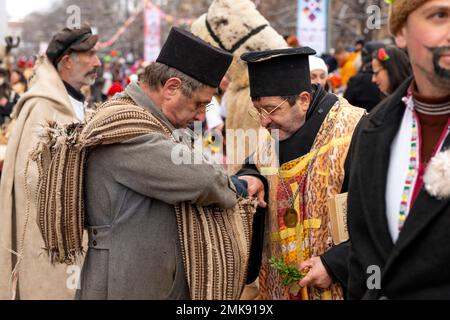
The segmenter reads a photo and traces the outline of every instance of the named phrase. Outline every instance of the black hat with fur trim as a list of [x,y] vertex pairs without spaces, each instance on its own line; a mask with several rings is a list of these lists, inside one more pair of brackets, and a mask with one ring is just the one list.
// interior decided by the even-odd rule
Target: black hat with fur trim
[[187,31],[177,27],[173,27],[170,32],[168,37],[156,61],[162,63],[178,70],[206,85],[217,88],[229,67],[233,59],[232,55],[222,49],[216,48]]
[[296,95],[304,91],[311,92],[312,88],[310,77],[309,60],[309,55],[317,54],[314,50],[308,47],[294,48],[273,50],[254,52],[250,52],[242,55],[241,59],[247,62],[249,72],[251,97],[287,96]]

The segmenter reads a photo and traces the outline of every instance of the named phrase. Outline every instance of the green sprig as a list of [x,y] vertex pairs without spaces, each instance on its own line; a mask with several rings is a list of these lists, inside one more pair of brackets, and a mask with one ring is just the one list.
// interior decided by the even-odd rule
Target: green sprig
[[269,261],[272,267],[276,269],[280,274],[282,278],[282,282],[284,286],[288,286],[301,280],[306,274],[301,272],[296,268],[294,266],[288,265],[281,259],[273,258],[272,257]]

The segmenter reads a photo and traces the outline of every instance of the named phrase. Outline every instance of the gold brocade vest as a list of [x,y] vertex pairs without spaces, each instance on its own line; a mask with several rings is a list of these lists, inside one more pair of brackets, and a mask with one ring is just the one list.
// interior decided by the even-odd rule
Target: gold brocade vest
[[302,288],[295,297],[287,287],[283,286],[281,277],[278,271],[269,265],[270,258],[282,258],[285,263],[300,269],[300,264],[311,257],[320,256],[333,246],[327,206],[327,200],[333,196],[340,193],[344,178],[344,164],[350,144],[353,132],[361,117],[365,114],[365,110],[351,106],[345,99],[340,99],[332,108],[323,123],[309,153],[299,158],[284,164],[280,168],[280,174],[293,195],[299,187],[301,179],[305,175],[311,159],[317,156],[306,178],[302,189],[295,200],[295,209],[298,215],[296,227],[288,228],[285,224],[284,218],[286,210],[291,206],[288,196],[276,172],[267,177],[269,182],[269,208],[266,217],[266,226],[264,238],[262,265],[259,277],[261,298],[275,300],[279,299],[302,300],[336,300],[343,299],[343,291],[341,285],[337,283],[332,284],[330,288],[324,290],[316,288]]

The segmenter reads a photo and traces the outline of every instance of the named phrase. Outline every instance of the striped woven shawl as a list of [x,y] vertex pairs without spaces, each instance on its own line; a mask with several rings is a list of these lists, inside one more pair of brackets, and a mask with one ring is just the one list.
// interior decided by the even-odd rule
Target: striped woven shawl
[[[73,264],[83,253],[82,242],[85,212],[83,192],[85,163],[89,151],[96,146],[118,143],[149,133],[161,133],[173,140],[170,130],[149,112],[138,106],[130,99],[115,99],[101,105],[86,123],[61,126],[55,123],[49,123],[40,136],[40,142],[30,158],[38,164],[39,180],[37,199],[38,219],[39,226],[51,263],[60,263]],[[248,263],[251,239],[253,216],[256,210],[255,200],[240,198],[235,208],[228,210],[212,207],[202,207],[186,203],[181,203],[175,207],[179,239],[188,283],[192,299],[238,299],[244,287]]]

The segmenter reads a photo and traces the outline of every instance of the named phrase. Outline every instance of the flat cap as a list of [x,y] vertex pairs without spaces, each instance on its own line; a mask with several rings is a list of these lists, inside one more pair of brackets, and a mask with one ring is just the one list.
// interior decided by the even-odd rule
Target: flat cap
[[73,28],[75,29],[66,28],[54,35],[47,49],[46,54],[49,60],[56,66],[63,56],[71,51],[80,52],[88,51],[93,48],[96,44],[98,40],[98,35],[93,35],[91,29],[88,25],[84,25],[80,28]]

